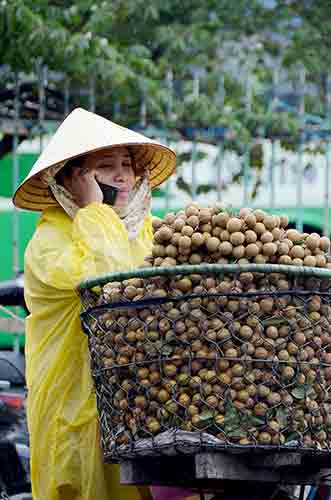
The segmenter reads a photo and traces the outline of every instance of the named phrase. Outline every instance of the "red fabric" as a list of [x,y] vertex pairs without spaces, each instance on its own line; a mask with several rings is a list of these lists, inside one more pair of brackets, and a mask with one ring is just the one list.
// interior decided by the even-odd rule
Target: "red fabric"
[[170,487],[164,487],[154,486],[156,487],[151,487],[152,494],[154,500],[181,500],[194,495],[195,494],[191,491],[186,489]]

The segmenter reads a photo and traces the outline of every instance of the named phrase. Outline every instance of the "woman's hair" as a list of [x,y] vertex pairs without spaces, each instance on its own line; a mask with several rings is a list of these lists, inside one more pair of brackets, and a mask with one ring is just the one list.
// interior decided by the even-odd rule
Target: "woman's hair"
[[86,160],[87,156],[88,155],[82,155],[71,159],[67,161],[63,168],[61,168],[59,172],[55,175],[55,179],[57,183],[58,184],[63,185],[63,183],[64,179],[70,177],[72,173],[73,168],[82,167]]
[[[63,186],[63,180],[71,176],[73,168],[82,167],[84,164],[89,154],[85,154],[71,159],[66,162],[63,168],[55,175],[55,179],[57,183]],[[127,147],[127,149],[131,158],[132,165],[135,173],[137,173],[136,165],[134,157],[130,147]]]

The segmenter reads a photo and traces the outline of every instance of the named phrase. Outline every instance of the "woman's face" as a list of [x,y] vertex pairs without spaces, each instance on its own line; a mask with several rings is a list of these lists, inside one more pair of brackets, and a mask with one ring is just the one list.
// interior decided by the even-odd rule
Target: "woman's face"
[[93,153],[87,157],[85,162],[84,167],[94,171],[96,180],[104,184],[113,186],[119,189],[116,199],[115,206],[119,208],[125,206],[128,201],[129,195],[135,184],[135,174],[131,157],[127,148],[124,147],[111,150]]

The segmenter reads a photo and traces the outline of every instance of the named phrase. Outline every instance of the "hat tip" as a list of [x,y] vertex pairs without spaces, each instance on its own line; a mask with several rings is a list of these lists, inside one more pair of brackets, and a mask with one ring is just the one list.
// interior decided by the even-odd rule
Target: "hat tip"
[[74,108],[71,112],[70,114],[86,113],[90,113],[91,112],[87,110],[79,106],[79,107]]

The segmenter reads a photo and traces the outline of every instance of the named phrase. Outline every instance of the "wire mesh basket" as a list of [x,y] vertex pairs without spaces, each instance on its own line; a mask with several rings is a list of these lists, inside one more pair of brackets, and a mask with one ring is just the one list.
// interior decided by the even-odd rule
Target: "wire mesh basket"
[[234,450],[283,450],[314,454],[330,453],[331,447],[331,270],[275,265],[207,265],[141,269],[130,273],[117,273],[83,283],[79,290],[83,305],[81,317],[84,331],[88,334],[92,372],[95,384],[101,429],[101,438],[105,461],[111,462],[151,455],[193,454],[201,451]]

